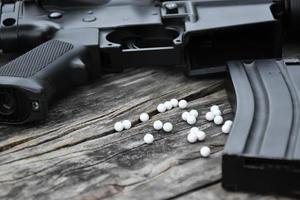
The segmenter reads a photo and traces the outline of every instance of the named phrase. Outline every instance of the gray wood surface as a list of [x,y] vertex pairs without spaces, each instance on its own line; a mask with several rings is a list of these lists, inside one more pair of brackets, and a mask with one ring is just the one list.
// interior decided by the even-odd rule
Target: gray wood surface
[[[106,75],[101,79],[75,89],[57,102],[51,108],[47,120],[41,124],[34,124],[23,126],[0,126],[0,199],[133,199],[248,199],[265,199],[272,200],[285,198],[238,193],[231,193],[224,191],[220,185],[221,175],[221,160],[222,152],[227,136],[221,133],[221,128],[205,121],[204,115],[212,104],[218,104],[224,112],[225,119],[232,119],[232,113],[224,87],[224,78],[206,79],[192,79],[185,77],[179,70],[171,69],[140,68],[127,70],[121,74]],[[172,98],[185,99],[189,100],[189,109],[196,109],[201,113],[196,125],[206,132],[208,136],[205,142],[193,144],[187,144],[186,137],[191,126],[182,121],[180,116],[183,111],[177,108],[162,114],[156,112],[156,105]],[[153,121],[158,119],[174,123],[174,130],[170,133],[154,131],[152,127]],[[117,133],[113,130],[114,123],[124,119],[131,119],[135,125],[132,129]],[[205,159],[200,157],[199,150],[204,145],[210,146],[212,150],[210,158]],[[153,133],[156,141],[150,145],[143,144],[143,136],[147,133]],[[148,112],[151,116],[150,122],[142,123],[138,121],[139,113]]]

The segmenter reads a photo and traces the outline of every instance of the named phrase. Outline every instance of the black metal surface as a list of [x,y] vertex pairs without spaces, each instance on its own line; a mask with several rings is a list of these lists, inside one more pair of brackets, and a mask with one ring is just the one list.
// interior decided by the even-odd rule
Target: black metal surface
[[300,18],[300,1],[298,0],[287,0],[285,1],[288,18],[289,25],[291,30],[297,33],[299,33],[300,27],[299,28]]
[[[1,101],[0,102],[0,120],[3,122],[8,123],[12,123],[14,124],[22,122],[27,119],[30,113],[30,110],[31,106],[30,102],[24,94],[16,89],[11,88],[7,87],[8,88],[2,87],[0,90]],[[5,96],[10,96],[9,103],[7,99],[5,101]]]
[[300,83],[299,79],[300,75],[300,61],[297,59],[288,59],[284,60],[259,60],[252,62],[230,62],[228,65],[228,80],[227,89],[235,114],[234,124],[231,132],[225,147],[222,166],[223,170],[223,186],[231,190],[290,194],[295,195],[300,193],[300,186],[298,182],[300,175]]

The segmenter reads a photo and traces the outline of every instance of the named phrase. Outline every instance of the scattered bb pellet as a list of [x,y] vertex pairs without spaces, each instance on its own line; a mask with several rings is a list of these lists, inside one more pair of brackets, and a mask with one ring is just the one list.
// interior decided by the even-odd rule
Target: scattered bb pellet
[[128,130],[129,129],[132,127],[132,123],[128,120],[126,120],[122,121],[122,122],[124,129]]
[[172,105],[170,101],[166,101],[164,104],[164,106],[165,106],[167,110],[171,110],[173,106]]
[[223,122],[223,117],[221,116],[216,116],[214,119],[214,123],[217,125],[221,125]]
[[198,127],[193,127],[190,129],[190,133],[198,133],[196,132],[200,131]]
[[166,108],[164,104],[159,104],[157,107],[157,111],[161,113],[165,112],[166,110]]
[[157,130],[161,130],[163,128],[163,124],[160,120],[156,120],[153,124],[154,129]]
[[142,113],[140,116],[140,120],[141,122],[145,122],[149,120],[150,117],[149,116],[147,113]]
[[220,106],[214,105],[212,107],[211,105],[210,111],[213,112],[215,110],[220,110],[219,107]]
[[123,130],[124,128],[123,124],[120,122],[116,122],[114,125],[114,127],[115,131],[119,132]]
[[193,143],[197,142],[198,139],[196,134],[194,133],[189,133],[187,136],[187,140],[189,143]]
[[188,104],[186,100],[180,100],[178,104],[179,106],[179,108],[183,109],[187,108]]
[[194,109],[190,111],[189,114],[192,115],[196,118],[197,118],[199,114],[197,110]]
[[176,99],[171,99],[170,101],[171,103],[174,108],[178,106],[178,100]]
[[169,122],[165,123],[164,122],[163,129],[166,133],[167,132],[171,132],[173,129],[173,125]]
[[154,139],[153,135],[151,134],[146,134],[144,137],[144,141],[146,144],[150,144],[153,143]]
[[211,112],[215,115],[213,116],[221,116],[222,114],[223,113],[219,110],[214,110]]
[[186,121],[188,116],[189,116],[189,112],[186,111],[182,113],[182,116],[181,116],[184,121]]
[[207,119],[205,120],[212,121],[213,121],[215,116],[214,115],[212,112],[207,112],[205,118]]
[[199,129],[199,131],[195,133],[197,137],[198,141],[204,141],[206,137],[206,133],[204,131],[200,131]]
[[201,148],[200,151],[200,155],[203,157],[209,157],[209,156],[211,152],[210,148],[206,146],[205,146]]
[[221,129],[222,129],[222,132],[226,134],[230,133],[231,127],[232,126],[228,124],[224,124]]
[[196,122],[196,118],[194,116],[190,115],[187,117],[187,123],[190,125],[194,125]]
[[224,124],[231,126],[232,126],[233,122],[230,120],[226,120]]

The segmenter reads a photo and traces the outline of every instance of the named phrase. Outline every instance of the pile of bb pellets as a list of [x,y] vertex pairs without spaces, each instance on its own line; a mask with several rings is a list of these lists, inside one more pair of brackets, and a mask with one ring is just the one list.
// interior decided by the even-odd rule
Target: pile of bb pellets
[[[224,122],[222,115],[222,112],[217,104],[210,107],[210,111],[206,113],[205,117],[207,121],[214,122],[215,125],[222,125],[222,132],[225,134],[229,134],[233,123],[230,119]],[[184,109],[188,108],[188,103],[186,100],[182,100],[178,101],[177,99],[173,99],[157,106],[157,112],[162,113],[177,107]],[[200,142],[204,141],[206,137],[206,133],[202,130],[197,127],[192,127],[189,132],[187,136],[187,141],[190,143]],[[197,110],[193,109],[189,111],[184,111],[181,116],[182,120],[186,121],[189,125],[193,126],[197,121],[199,114]],[[163,123],[159,120],[155,120],[153,124],[153,128],[157,131],[162,130],[165,132],[171,132],[173,129],[173,124],[169,122]],[[132,126],[131,120],[126,120],[114,123],[114,127],[115,131],[119,132],[130,129]],[[211,151],[208,146],[203,146],[200,150],[200,155],[203,157],[209,157]],[[144,137],[144,141],[146,144],[150,144],[154,142],[154,136],[151,134],[146,134]],[[149,114],[145,113],[142,113],[138,119],[142,122],[147,122],[150,118]]]

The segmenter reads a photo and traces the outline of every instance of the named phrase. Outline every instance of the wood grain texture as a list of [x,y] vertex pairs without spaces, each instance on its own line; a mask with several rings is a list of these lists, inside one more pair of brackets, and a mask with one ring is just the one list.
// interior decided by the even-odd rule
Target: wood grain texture
[[[205,79],[193,79],[185,77],[180,71],[170,68],[163,69],[147,68],[127,69],[121,74],[106,75],[102,78],[72,91],[64,98],[60,99],[51,107],[49,115],[46,121],[40,124],[32,124],[24,126],[0,126],[0,199],[171,199],[175,198],[184,199],[265,199],[272,200],[278,198],[254,195],[226,193],[220,186],[222,150],[226,141],[226,135],[221,134],[221,128],[205,121],[204,115],[212,104],[218,104],[224,112],[225,119],[232,119],[232,114],[225,90],[223,78]],[[189,108],[200,110],[200,116],[196,125],[207,132],[208,136],[205,142],[193,144],[187,144],[186,137],[191,126],[182,121],[180,116],[183,111],[177,108],[165,113],[157,113],[155,108],[158,104],[172,98],[185,99],[189,100]],[[152,127],[153,122],[158,119],[174,123],[174,129],[171,133],[155,132]],[[113,129],[114,123],[124,119],[131,119],[134,125],[132,129],[117,133]],[[202,145],[211,146],[212,152],[211,158],[205,159],[200,157],[199,150]],[[151,145],[143,144],[143,136],[147,133],[153,133],[156,141]],[[150,122],[142,123],[138,121],[139,113],[148,112],[151,116]]]

